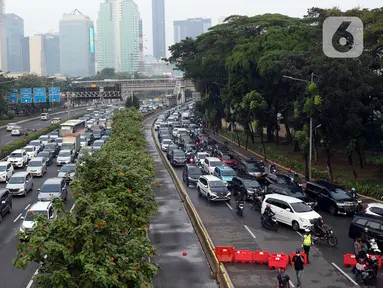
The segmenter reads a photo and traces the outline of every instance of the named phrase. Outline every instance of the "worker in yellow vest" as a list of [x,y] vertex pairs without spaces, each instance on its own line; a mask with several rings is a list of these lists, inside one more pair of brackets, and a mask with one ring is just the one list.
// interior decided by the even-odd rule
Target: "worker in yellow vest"
[[303,243],[302,245],[304,249],[304,251],[307,256],[307,264],[309,264],[309,253],[312,242],[311,238],[310,229],[306,228],[305,231],[305,235],[303,235]]

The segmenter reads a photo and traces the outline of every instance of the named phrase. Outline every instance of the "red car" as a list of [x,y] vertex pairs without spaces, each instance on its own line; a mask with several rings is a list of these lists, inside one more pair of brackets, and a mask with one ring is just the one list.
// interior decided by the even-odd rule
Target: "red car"
[[216,157],[220,159],[224,166],[227,166],[235,169],[237,166],[237,161],[235,157],[231,154],[226,152],[225,153],[221,152],[220,151]]

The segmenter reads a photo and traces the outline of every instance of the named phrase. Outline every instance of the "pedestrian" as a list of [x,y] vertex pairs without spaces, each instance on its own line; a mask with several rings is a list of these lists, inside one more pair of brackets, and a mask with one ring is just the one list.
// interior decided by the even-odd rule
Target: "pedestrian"
[[355,267],[354,273],[355,275],[355,281],[358,282],[359,278],[359,277],[365,269],[366,265],[365,259],[362,259],[360,258],[357,263]]
[[306,234],[303,237],[303,248],[305,253],[307,257],[307,264],[309,264],[309,253],[312,242],[311,238],[310,229],[306,228],[305,230]]
[[301,287],[301,282],[304,269],[304,259],[299,250],[298,251],[297,249],[296,254],[293,258],[292,261],[294,263],[293,268],[295,271],[297,279],[297,287]]
[[285,269],[284,268],[280,268],[279,273],[277,277],[277,287],[282,288],[290,288],[290,277],[285,273]]
[[357,238],[355,242],[354,243],[354,247],[355,255],[357,259],[361,257],[361,253],[362,255],[364,251],[363,248],[364,248],[363,243],[361,238]]

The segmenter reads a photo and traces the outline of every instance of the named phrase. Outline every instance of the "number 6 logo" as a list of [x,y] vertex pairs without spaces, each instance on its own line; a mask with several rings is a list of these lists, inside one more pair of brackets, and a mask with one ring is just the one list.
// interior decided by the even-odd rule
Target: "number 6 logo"
[[355,58],[360,56],[363,52],[363,23],[360,18],[356,17],[329,17],[325,19],[323,26],[323,51],[326,56],[330,58]]

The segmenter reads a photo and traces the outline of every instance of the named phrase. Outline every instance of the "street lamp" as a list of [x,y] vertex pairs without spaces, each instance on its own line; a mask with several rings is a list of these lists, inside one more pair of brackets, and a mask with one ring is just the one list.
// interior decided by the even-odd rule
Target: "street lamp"
[[[313,122],[312,115],[310,115],[310,118],[309,123],[310,121],[309,128],[309,170],[309,181],[311,180],[312,170],[312,157],[313,131],[314,130],[322,126],[321,125],[321,124],[318,125],[313,129]],[[291,76],[283,75],[282,78],[288,79],[290,80],[303,82],[308,83],[314,83],[314,76],[318,76],[317,77],[319,76],[311,72],[311,77],[310,81],[304,79],[296,78]]]
[[54,86],[53,88],[54,84],[54,80],[56,79],[56,76],[49,76],[46,78],[52,80],[51,83],[51,89],[52,97],[52,101],[50,101],[52,111],[53,113],[53,104],[54,100],[53,102],[54,98],[53,90]]

